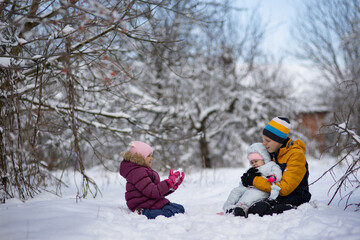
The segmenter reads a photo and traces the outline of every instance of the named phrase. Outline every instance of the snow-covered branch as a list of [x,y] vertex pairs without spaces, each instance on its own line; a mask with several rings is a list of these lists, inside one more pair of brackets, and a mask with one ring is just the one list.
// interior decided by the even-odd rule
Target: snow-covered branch
[[355,130],[352,130],[348,128],[346,123],[344,122],[345,123],[337,124],[336,123],[335,127],[338,131],[341,134],[345,134],[351,137],[354,141],[360,148],[360,136],[358,135],[357,134]]
[[[121,112],[114,113],[101,110],[92,110],[86,109],[79,107],[74,107],[74,111],[79,112],[95,116],[100,116],[108,118],[117,119],[124,119],[128,121],[130,123],[135,125],[136,121],[136,119],[129,115],[125,113]],[[50,101],[45,101],[41,103],[41,104],[44,109],[47,109],[60,112],[64,114],[66,114],[67,111],[71,110],[71,106],[67,104],[56,102],[46,103]],[[40,103],[34,99],[30,99],[22,96],[22,100],[29,102],[36,105],[39,105]]]

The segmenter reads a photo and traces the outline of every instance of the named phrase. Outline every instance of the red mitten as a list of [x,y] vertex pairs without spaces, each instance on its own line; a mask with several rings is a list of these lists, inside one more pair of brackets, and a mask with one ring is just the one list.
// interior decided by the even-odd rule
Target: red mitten
[[175,178],[174,177],[175,184],[179,182],[180,178],[180,173],[181,172],[177,171],[173,173],[173,175]]
[[177,180],[176,181],[174,188],[175,191],[183,181],[185,176],[185,174],[183,171],[180,176],[180,173],[178,172],[175,173],[179,173],[179,176]]
[[276,176],[275,175],[271,175],[269,176],[268,177],[268,182],[272,183],[276,181]]
[[165,179],[165,180],[168,184],[170,189],[172,190],[176,190],[174,188],[177,181],[177,179],[180,174],[180,173],[177,172],[173,173],[173,169],[171,169],[169,175],[168,179]]

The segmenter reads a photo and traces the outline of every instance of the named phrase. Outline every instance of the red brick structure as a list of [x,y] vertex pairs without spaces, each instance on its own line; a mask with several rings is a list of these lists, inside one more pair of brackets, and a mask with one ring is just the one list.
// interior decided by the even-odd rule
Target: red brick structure
[[320,134],[320,128],[326,124],[325,120],[329,113],[330,112],[325,110],[323,111],[319,111],[305,112],[298,114],[297,118],[298,122],[297,130],[302,133],[317,141],[319,148],[320,151],[324,151],[326,143],[325,140],[325,136],[322,134]]

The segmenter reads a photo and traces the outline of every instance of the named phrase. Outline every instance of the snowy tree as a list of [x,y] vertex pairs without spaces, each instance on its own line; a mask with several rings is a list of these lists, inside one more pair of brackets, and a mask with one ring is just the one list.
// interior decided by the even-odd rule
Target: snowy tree
[[[158,167],[196,165],[209,167],[230,162],[240,154],[245,143],[260,133],[259,118],[267,122],[270,102],[267,97],[272,88],[264,89],[257,87],[276,77],[259,59],[265,59],[260,48],[264,30],[258,15],[250,14],[248,22],[244,22],[234,27],[234,19],[226,18],[233,9],[228,1],[92,1],[4,1],[0,3],[1,15],[0,35],[1,53],[1,78],[0,153],[1,189],[3,197],[17,197],[24,200],[55,184],[59,190],[63,180],[54,176],[51,171],[72,169],[84,176],[77,184],[79,197],[85,197],[89,192],[95,197],[99,191],[95,181],[88,176],[86,168],[102,163],[108,170],[117,171],[121,151],[125,150],[132,139],[143,140],[155,147],[155,157],[162,156]],[[236,14],[243,14],[245,9],[236,9]]]
[[158,113],[168,113],[169,107],[161,108],[158,94],[147,87],[138,77],[138,56],[149,53],[140,51],[144,43],[159,46],[167,41],[149,27],[149,18],[155,14],[158,8],[171,13],[178,2],[148,1],[57,1],[49,2],[48,1],[6,1],[1,3],[1,66],[1,173],[4,196],[25,199],[32,196],[48,184],[51,179],[61,184],[61,179],[53,179],[48,169],[65,169],[71,167],[82,174],[83,179],[79,185],[79,197],[86,196],[89,191],[95,196],[98,190],[95,182],[87,176],[85,169],[91,159],[105,163],[119,155],[119,147],[124,148],[132,137],[146,133],[150,136],[157,136],[151,125]]
[[[358,173],[360,169],[360,137],[356,129],[351,127],[349,123],[354,110],[350,109],[345,109],[340,113],[334,113],[335,120],[333,123],[326,126],[329,130],[330,128],[333,132],[332,136],[335,138],[334,145],[330,147],[336,151],[338,158],[335,164],[332,165],[317,181],[324,177],[325,174],[330,174],[334,180],[334,184],[330,187],[329,192],[333,189],[333,193],[331,199],[328,204],[331,204],[338,194],[340,197],[340,201],[345,200],[345,208],[355,204],[358,210],[360,207],[360,202],[352,203],[351,199],[356,199],[356,197],[352,198],[360,188],[360,181],[358,177]],[[345,169],[342,174],[335,174],[336,168],[343,168]],[[356,89],[357,93],[359,93],[358,87]],[[355,103],[357,99],[352,101]],[[344,123],[342,119],[346,119]]]
[[[323,0],[319,1],[310,1],[304,2],[304,12],[297,17],[296,27],[294,27],[294,36],[299,47],[295,54],[298,59],[304,60],[311,64],[320,74],[314,82],[314,88],[320,85],[321,89],[326,89],[321,96],[322,100],[319,104],[331,107],[333,112],[341,112],[344,105],[348,106],[353,105],[353,99],[357,97],[356,87],[360,82],[360,2],[357,0],[338,0],[328,1]],[[349,121],[349,126],[359,131],[360,121],[360,102],[358,101],[354,104]],[[346,103],[342,99],[347,99]]]
[[[328,120],[328,124],[321,129],[321,132],[327,136],[327,152],[334,154],[338,157],[338,162],[326,172],[333,174],[334,168],[341,166],[348,166],[347,170],[340,177],[333,175],[335,182],[331,189],[335,189],[335,192],[329,204],[330,204],[336,195],[340,195],[342,199],[346,199],[347,204],[353,194],[359,187],[359,182],[357,175],[359,168],[359,152],[360,110],[359,92],[360,76],[360,1],[356,0],[347,1],[343,0],[322,1],[310,1],[305,3],[305,13],[298,18],[295,36],[300,48],[299,48],[295,55],[300,59],[310,62],[319,72],[318,82],[321,83],[323,93],[321,97],[323,105],[331,107],[332,116]],[[347,194],[343,195],[342,193],[345,189],[349,190]]]
[[[172,106],[172,115],[165,114],[159,115],[157,122],[167,122],[167,128],[158,132],[164,135],[168,133],[167,129],[177,129],[181,135],[186,137],[182,139],[181,144],[175,144],[171,141],[164,145],[162,155],[176,160],[171,165],[187,162],[187,165],[193,165],[205,167],[211,167],[242,163],[244,159],[239,159],[247,145],[254,140],[261,141],[261,129],[269,117],[269,113],[276,114],[286,102],[283,92],[274,89],[285,89],[280,87],[284,79],[277,74],[280,70],[276,68],[271,69],[261,49],[265,29],[256,10],[252,12],[242,9],[231,8],[228,1],[224,1],[219,4],[208,6],[206,11],[208,15],[202,16],[201,21],[192,21],[181,28],[177,28],[177,21],[166,20],[162,29],[167,29],[162,33],[167,36],[176,36],[173,41],[177,38],[184,39],[175,53],[171,52],[169,47],[162,50],[167,53],[168,59],[160,59],[157,54],[159,49],[155,50],[152,58],[144,72],[145,79],[153,79],[158,82],[156,91],[163,97],[159,99],[163,106]],[[167,19],[165,14],[160,19]]]

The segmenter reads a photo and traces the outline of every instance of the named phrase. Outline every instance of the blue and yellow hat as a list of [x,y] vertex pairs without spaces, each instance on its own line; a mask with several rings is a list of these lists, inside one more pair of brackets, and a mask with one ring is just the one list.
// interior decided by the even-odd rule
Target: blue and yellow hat
[[274,117],[264,129],[263,131],[263,135],[264,135],[275,141],[280,143],[284,143],[289,133],[291,126],[289,119],[285,117]]

